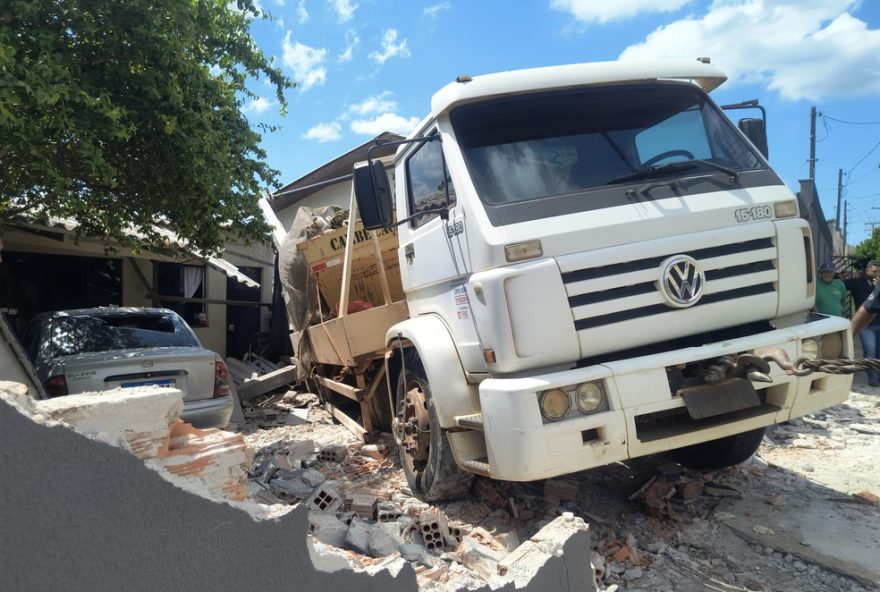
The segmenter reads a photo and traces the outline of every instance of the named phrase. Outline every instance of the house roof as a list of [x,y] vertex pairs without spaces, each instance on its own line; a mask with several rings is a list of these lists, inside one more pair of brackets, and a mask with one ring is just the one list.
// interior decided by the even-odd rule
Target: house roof
[[[163,227],[154,226],[155,230],[162,236],[168,246],[190,254],[205,261],[208,265],[214,268],[248,287],[259,288],[260,284],[241,272],[238,267],[221,257],[207,255],[189,246],[173,232]],[[42,221],[22,215],[16,220],[8,220],[3,223],[9,226],[35,230],[43,230],[54,231],[64,235],[75,231],[78,226],[76,221],[64,218],[48,217]],[[142,236],[138,231],[130,230],[126,234],[138,238]]]
[[[273,210],[277,212],[298,202],[319,190],[331,182],[345,180],[350,176],[354,164],[366,159],[368,150],[378,141],[401,141],[403,137],[391,132],[384,132],[374,138],[317,168],[291,183],[284,186],[274,192],[270,204]],[[382,157],[394,154],[399,146],[384,146],[373,151],[373,157]]]

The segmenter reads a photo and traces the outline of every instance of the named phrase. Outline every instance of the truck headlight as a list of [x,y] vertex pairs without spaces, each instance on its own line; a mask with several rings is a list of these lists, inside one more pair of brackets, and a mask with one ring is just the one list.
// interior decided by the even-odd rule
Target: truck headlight
[[797,215],[797,203],[792,200],[779,202],[774,203],[774,214],[776,218],[782,218],[793,217]]
[[820,350],[819,343],[814,339],[806,339],[801,342],[802,350],[802,355],[809,358],[813,359],[817,358]]
[[586,414],[592,413],[599,409],[604,401],[604,392],[600,384],[593,382],[579,384],[576,390],[576,404],[579,410]]
[[558,421],[567,415],[571,408],[571,403],[569,395],[564,390],[558,389],[553,389],[545,391],[540,395],[539,404],[542,416],[551,421]]

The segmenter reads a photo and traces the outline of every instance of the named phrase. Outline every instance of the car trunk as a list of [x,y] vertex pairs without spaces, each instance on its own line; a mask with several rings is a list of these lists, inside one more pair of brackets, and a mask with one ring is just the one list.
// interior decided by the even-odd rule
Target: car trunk
[[57,362],[63,369],[69,394],[151,385],[166,386],[181,389],[185,401],[190,401],[211,398],[214,392],[216,354],[203,348],[183,347],[160,347],[158,348],[121,350],[67,356],[59,358]]

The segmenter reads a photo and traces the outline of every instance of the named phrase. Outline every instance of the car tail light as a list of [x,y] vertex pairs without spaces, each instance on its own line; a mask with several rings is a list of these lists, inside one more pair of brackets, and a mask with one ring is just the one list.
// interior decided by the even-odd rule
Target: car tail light
[[50,397],[66,396],[68,393],[65,376],[62,374],[49,378],[45,383],[46,394]]
[[231,394],[231,380],[229,371],[227,365],[222,361],[215,361],[215,369],[214,398],[227,396]]

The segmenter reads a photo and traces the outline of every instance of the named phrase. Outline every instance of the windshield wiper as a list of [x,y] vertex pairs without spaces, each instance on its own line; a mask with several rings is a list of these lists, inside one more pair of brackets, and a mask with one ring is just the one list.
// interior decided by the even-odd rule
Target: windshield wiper
[[731,180],[738,178],[739,173],[733,169],[707,160],[699,159],[690,159],[690,160],[671,163],[637,171],[607,181],[606,185],[618,184],[636,180],[647,179],[685,170],[691,169],[699,164],[703,164],[709,167],[727,174]]

